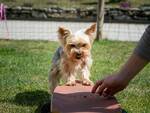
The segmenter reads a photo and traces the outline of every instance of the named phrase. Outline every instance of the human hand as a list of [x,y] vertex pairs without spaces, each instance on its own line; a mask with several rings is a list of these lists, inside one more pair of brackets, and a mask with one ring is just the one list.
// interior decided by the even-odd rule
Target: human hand
[[122,90],[127,86],[129,81],[124,78],[124,77],[119,74],[113,74],[115,75],[111,75],[107,77],[102,80],[97,81],[93,88],[92,89],[92,93],[94,93],[105,96],[111,96]]

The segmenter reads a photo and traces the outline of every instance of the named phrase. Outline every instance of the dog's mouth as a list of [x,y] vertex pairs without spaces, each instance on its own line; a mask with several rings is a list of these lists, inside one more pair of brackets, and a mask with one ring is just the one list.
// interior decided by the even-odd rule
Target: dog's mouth
[[76,56],[76,59],[81,59],[81,56]]
[[76,59],[79,59],[77,60],[81,59],[82,55],[80,54],[76,54]]

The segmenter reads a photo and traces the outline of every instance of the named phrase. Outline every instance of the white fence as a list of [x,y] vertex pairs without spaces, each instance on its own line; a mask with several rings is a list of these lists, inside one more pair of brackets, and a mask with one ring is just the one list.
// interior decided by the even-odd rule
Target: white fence
[[[9,36],[7,36],[7,32],[6,25],[4,21],[0,21],[0,39],[4,39],[8,38],[10,39],[29,40],[57,40],[57,30],[59,26],[64,26],[70,29],[74,32],[80,29],[82,29],[88,27],[88,26],[93,23],[75,22],[64,22],[46,21],[16,21],[11,20],[7,21]],[[145,29],[148,25],[149,24],[129,24],[111,23],[105,23],[104,26],[104,32],[106,35],[108,39],[112,40],[131,41],[138,41],[142,35]]]

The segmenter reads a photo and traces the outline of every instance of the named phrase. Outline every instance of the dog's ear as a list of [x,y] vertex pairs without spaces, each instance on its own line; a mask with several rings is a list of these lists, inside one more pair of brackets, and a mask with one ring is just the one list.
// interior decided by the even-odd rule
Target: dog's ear
[[85,34],[90,35],[88,36],[92,36],[96,31],[96,23],[93,24],[88,28],[85,30]]
[[91,44],[92,44],[96,37],[96,24],[92,24],[90,27],[85,30],[85,34],[89,36]]
[[65,45],[66,39],[67,37],[71,35],[71,31],[68,29],[64,27],[59,27],[58,30],[58,37],[62,45]]

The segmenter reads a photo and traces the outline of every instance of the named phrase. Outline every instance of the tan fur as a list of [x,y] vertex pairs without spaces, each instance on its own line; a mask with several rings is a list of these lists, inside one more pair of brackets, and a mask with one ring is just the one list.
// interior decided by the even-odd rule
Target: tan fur
[[95,32],[96,28],[96,24],[94,24],[84,32],[89,35],[90,35]]
[[81,78],[83,85],[91,85],[92,83],[93,82],[89,79],[90,75],[90,68],[92,63],[91,52],[92,43],[94,39],[94,37],[93,35],[96,30],[96,24],[94,24],[91,26],[84,31],[80,31],[74,34],[71,33],[71,31],[63,27],[59,27],[58,31],[60,43],[63,50],[63,53],[60,55],[60,59],[57,59],[56,64],[54,63],[50,72],[50,87],[51,92],[52,92],[59,82],[60,78],[62,78],[66,81],[66,85],[75,85],[76,76],[78,76]]

